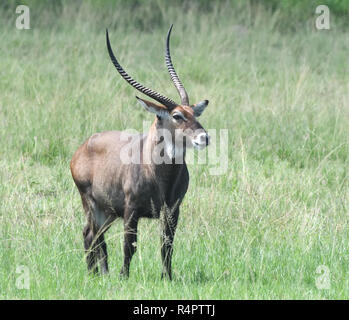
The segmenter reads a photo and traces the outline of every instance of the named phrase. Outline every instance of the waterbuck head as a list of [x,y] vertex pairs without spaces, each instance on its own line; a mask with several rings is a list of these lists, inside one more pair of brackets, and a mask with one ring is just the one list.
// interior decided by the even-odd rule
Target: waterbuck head
[[193,147],[199,149],[205,148],[209,143],[209,136],[205,130],[197,120],[197,119],[204,111],[208,104],[208,100],[204,100],[194,105],[189,105],[189,97],[176,72],[172,63],[169,46],[171,33],[173,25],[172,24],[167,34],[166,42],[165,59],[166,65],[172,80],[181,98],[181,105],[155,91],[148,88],[139,83],[126,73],[117,60],[112,50],[109,39],[108,32],[106,30],[106,38],[109,55],[114,65],[121,76],[133,87],[142,93],[157,101],[159,103],[154,103],[136,96],[137,99],[144,108],[150,112],[154,113],[157,117],[156,129],[166,129],[171,135],[173,144],[176,141],[183,141],[186,147]]

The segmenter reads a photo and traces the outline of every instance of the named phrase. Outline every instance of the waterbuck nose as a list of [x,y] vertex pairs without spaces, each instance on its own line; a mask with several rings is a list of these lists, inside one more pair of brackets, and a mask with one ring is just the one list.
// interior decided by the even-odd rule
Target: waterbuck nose
[[210,136],[205,132],[200,133],[197,137],[197,140],[201,143],[199,144],[204,144],[205,142],[206,146],[208,145],[210,141]]

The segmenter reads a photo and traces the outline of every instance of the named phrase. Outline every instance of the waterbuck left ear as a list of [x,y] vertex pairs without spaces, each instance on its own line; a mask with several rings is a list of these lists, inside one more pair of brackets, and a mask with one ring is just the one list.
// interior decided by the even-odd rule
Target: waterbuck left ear
[[170,114],[168,110],[165,106],[159,105],[154,103],[140,98],[136,96],[136,97],[138,101],[146,110],[155,114],[159,117],[161,118],[165,118],[169,117],[169,113]]
[[207,106],[209,102],[208,100],[203,100],[205,101],[202,101],[196,104],[191,106],[192,107],[194,111],[194,115],[195,117],[199,117],[203,112]]

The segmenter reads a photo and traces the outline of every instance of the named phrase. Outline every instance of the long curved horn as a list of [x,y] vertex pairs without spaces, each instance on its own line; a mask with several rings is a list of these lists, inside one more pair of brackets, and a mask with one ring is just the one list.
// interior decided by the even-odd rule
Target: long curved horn
[[172,80],[180,96],[182,105],[190,106],[189,105],[189,97],[177,74],[172,63],[170,52],[169,41],[170,43],[170,35],[172,30],[173,24],[172,24],[168,32],[166,42],[165,60],[167,68],[170,74]]
[[153,99],[159,102],[164,105],[170,109],[172,109],[179,105],[172,100],[148,88],[144,86],[139,83],[126,73],[117,60],[112,50],[110,43],[108,34],[108,30],[106,30],[106,39],[108,51],[110,57],[112,62],[119,73],[130,85],[144,94]]

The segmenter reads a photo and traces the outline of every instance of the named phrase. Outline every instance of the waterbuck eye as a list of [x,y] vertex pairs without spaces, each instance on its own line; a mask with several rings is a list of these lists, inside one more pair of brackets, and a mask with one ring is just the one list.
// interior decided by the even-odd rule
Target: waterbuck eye
[[175,120],[184,120],[183,116],[179,114],[174,114],[173,117]]

